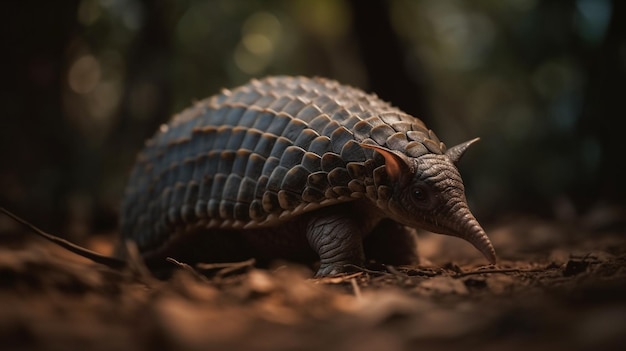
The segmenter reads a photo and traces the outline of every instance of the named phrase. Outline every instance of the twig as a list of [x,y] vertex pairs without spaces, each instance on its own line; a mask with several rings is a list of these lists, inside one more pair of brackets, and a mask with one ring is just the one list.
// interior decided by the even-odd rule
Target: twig
[[347,264],[344,266],[349,267],[355,268],[358,270],[362,272],[364,272],[377,275],[385,275],[390,274],[390,273],[382,271],[378,271],[372,270],[366,268],[351,264]]
[[453,276],[456,278],[458,278],[471,275],[486,274],[510,273],[520,273],[541,272],[546,270],[544,269],[516,269],[513,268],[509,269],[489,269],[472,271],[468,272],[458,273]]
[[93,262],[101,264],[113,269],[120,270],[127,266],[127,262],[123,260],[103,255],[75,244],[54,235],[47,233],[25,220],[21,218],[1,206],[0,211],[11,218],[29,229],[34,233],[67,250],[73,253],[90,260]]
[[178,261],[175,259],[171,257],[166,257],[166,261],[175,265],[186,271],[190,272],[193,276],[200,280],[204,282],[208,282],[208,279],[203,275],[198,272],[198,271],[188,264]]
[[166,261],[175,265],[179,267],[180,268],[187,270],[193,270],[193,268],[189,265],[185,263],[178,261],[175,259],[171,257],[166,257],[165,259]]
[[241,269],[254,266],[257,261],[253,258],[243,261],[239,262],[221,263],[200,263],[196,264],[196,268],[202,270],[206,271],[216,269],[220,269],[216,274],[216,276],[221,277]]
[[398,277],[402,278],[406,278],[408,275],[401,272],[391,265],[384,265],[385,269],[390,273]]
[[362,272],[356,272],[356,273],[333,276],[317,278],[312,278],[312,281],[317,284],[322,283],[337,284],[345,282],[356,277],[360,276],[364,273]]
[[248,260],[237,262],[215,263],[200,263],[196,264],[196,268],[203,270],[209,270],[216,269],[227,268],[235,266],[249,266],[254,264],[256,260],[252,259],[248,259]]
[[354,293],[357,299],[361,299],[362,297],[359,285],[354,277],[353,276],[350,280]]

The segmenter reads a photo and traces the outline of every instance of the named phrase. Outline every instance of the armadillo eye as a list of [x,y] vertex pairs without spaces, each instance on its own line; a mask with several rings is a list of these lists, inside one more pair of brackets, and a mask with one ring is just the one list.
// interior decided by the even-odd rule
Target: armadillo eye
[[419,187],[418,187],[413,190],[413,196],[415,200],[422,201],[426,200],[426,194],[425,190]]

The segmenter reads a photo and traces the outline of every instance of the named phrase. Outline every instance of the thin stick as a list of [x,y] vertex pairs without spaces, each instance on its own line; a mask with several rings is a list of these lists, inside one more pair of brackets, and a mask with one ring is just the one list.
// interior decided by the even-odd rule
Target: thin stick
[[103,255],[72,243],[66,240],[45,232],[32,224],[9,211],[3,207],[0,207],[0,211],[11,218],[29,229],[34,233],[67,250],[73,253],[97,263],[102,264],[113,269],[119,270],[126,267],[127,263],[124,261],[116,258]]
[[175,265],[186,271],[190,272],[194,277],[204,282],[209,282],[209,280],[203,275],[198,272],[198,271],[188,264],[178,261],[172,257],[168,257],[167,256],[166,261]]
[[499,273],[517,273],[538,272],[542,272],[546,270],[544,269],[516,269],[513,268],[509,269],[491,269],[479,270],[461,273],[455,274],[454,277],[457,278],[472,275],[482,274]]
[[381,271],[372,270],[362,267],[352,264],[347,264],[344,266],[354,268],[362,272],[378,275],[387,275],[391,273]]
[[356,277],[363,275],[363,272],[357,272],[351,274],[335,276],[317,278],[313,278],[311,279],[315,284],[322,283],[337,284],[346,282],[347,281]]
[[361,299],[362,297],[361,293],[360,288],[355,278],[354,277],[350,279],[350,280],[355,296],[357,299]]
[[397,270],[394,266],[390,265],[384,265],[385,269],[390,273],[396,276],[401,278],[405,278],[409,276]]
[[247,260],[238,262],[218,263],[200,263],[196,264],[196,268],[202,270],[206,270],[219,269],[235,267],[239,268],[240,267],[244,267],[251,266],[255,264],[255,259],[249,259]]

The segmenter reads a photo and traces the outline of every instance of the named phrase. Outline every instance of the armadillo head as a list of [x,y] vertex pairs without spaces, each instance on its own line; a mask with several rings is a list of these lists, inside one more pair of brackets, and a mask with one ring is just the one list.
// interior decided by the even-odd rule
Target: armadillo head
[[485,232],[470,211],[466,200],[463,182],[458,170],[455,165],[469,146],[479,139],[475,139],[451,148],[444,154],[426,154],[416,158],[411,158],[380,146],[364,145],[366,147],[375,149],[385,157],[385,167],[388,174],[393,183],[391,198],[387,203],[385,210],[395,220],[408,226],[425,229],[437,233],[460,237],[475,246],[493,265],[496,261],[495,251]]

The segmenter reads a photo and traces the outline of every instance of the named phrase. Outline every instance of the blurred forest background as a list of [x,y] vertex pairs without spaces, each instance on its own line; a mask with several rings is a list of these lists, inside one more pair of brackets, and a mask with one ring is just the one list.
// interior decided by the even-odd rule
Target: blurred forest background
[[[257,77],[273,74],[324,76],[374,92],[409,113],[419,117],[449,146],[480,135],[482,140],[468,152],[460,166],[472,209],[487,227],[513,214],[521,213],[573,222],[623,206],[626,195],[625,135],[626,71],[626,2],[617,0],[478,0],[474,1],[440,0],[342,1],[337,0],[251,1],[215,0],[79,0],[45,1],[25,0],[2,3],[2,93],[0,97],[0,204],[47,230],[78,238],[87,233],[116,231],[119,203],[130,167],[144,142],[168,118],[194,101]],[[8,225],[6,218],[0,218],[0,225]]]

